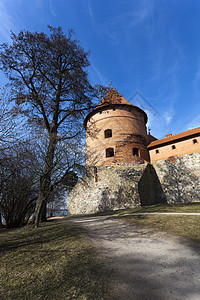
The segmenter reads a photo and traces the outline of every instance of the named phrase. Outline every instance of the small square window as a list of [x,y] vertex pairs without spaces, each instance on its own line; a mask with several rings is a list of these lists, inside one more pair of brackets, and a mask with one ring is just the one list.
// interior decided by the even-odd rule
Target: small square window
[[156,154],[160,153],[159,152],[158,148],[157,150],[156,148]]
[[197,144],[197,140],[195,139],[193,139],[193,144]]
[[108,129],[104,131],[104,137],[107,138],[113,137],[112,136],[112,130],[110,129]]
[[172,150],[176,149],[176,146],[174,145],[172,145]]
[[139,156],[139,149],[137,148],[133,148],[133,156]]
[[106,157],[114,157],[114,149],[112,148],[107,148],[106,151]]

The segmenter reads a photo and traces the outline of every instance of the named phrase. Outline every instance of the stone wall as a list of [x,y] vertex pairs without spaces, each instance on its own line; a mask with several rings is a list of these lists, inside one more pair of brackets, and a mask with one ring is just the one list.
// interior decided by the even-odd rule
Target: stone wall
[[197,153],[189,154],[177,157],[170,157],[166,160],[163,160],[155,162],[151,165],[154,167],[162,186],[165,195],[168,203],[179,203],[200,201],[200,152]]
[[129,208],[140,205],[149,205],[166,202],[171,203],[179,203],[200,201],[200,153],[195,153],[177,157],[172,157],[167,160],[158,161],[152,164],[128,165],[105,166],[99,167],[88,167],[85,174],[68,196],[68,210],[69,214],[80,214],[93,213],[101,211],[116,210],[125,208]]
[[[140,205],[140,200],[138,188],[138,183],[147,165],[143,164],[142,165],[126,166],[105,166],[96,168],[98,174],[93,167],[87,168],[86,173],[71,192],[68,197],[68,210],[69,214],[77,214],[94,213],[100,211],[116,210],[125,208],[129,208],[135,206]],[[97,181],[99,182],[95,182],[95,176]]]

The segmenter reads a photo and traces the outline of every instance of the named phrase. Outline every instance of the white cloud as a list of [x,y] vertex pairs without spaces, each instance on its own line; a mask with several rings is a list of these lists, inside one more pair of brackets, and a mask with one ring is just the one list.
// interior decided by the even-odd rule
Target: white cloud
[[55,8],[54,1],[53,0],[49,0],[49,9],[51,13],[54,17],[57,17]]
[[[10,31],[14,26],[14,21],[12,15],[10,13],[9,8],[8,10],[8,5],[6,7],[5,2],[1,1],[0,2],[0,33],[6,41],[10,41]],[[8,2],[6,3],[8,4]]]
[[90,17],[92,24],[93,26],[95,23],[95,17],[94,12],[91,5],[90,1],[87,1],[87,5],[88,13]]
[[200,91],[200,66],[199,64],[198,68],[197,72],[196,72],[193,84],[195,90],[198,92]]
[[200,106],[198,105],[197,104],[196,110],[196,114],[192,113],[189,118],[190,118],[190,120],[185,126],[185,130],[189,130],[197,127],[200,127],[200,116],[199,112]]
[[172,121],[174,113],[172,109],[169,111],[168,110],[164,112],[163,116],[166,123],[166,125],[170,125],[168,124]]
[[93,62],[91,65],[91,72],[90,72],[92,79],[96,81],[97,78],[97,82],[100,82],[101,84],[106,86],[107,84],[108,86],[108,81],[102,73],[98,70],[94,64]]

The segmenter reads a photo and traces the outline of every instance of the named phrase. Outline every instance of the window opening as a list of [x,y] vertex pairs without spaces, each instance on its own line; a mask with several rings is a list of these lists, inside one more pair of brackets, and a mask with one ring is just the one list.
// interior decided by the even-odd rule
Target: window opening
[[107,148],[106,151],[106,157],[114,157],[114,149],[112,148]]
[[104,134],[105,138],[109,138],[112,137],[112,130],[110,129],[108,129],[104,131]]
[[95,182],[98,182],[98,172],[97,167],[94,167],[94,178]]
[[133,156],[139,156],[139,149],[137,148],[133,148]]
[[174,145],[172,145],[172,150],[176,149],[176,146]]
[[160,153],[159,152],[158,148],[156,151],[156,154]]
[[195,138],[193,141],[193,144],[197,144],[197,140]]

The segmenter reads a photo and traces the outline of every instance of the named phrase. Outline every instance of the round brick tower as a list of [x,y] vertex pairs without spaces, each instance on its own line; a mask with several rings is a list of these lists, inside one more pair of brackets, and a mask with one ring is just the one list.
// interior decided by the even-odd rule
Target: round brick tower
[[149,161],[149,156],[147,148],[146,149],[148,143],[146,126],[147,116],[145,112],[138,107],[131,104],[113,88],[111,89],[98,106],[86,116],[84,123],[86,131],[86,166],[95,166],[112,165],[128,163],[131,164],[135,164],[144,163],[144,161]]

